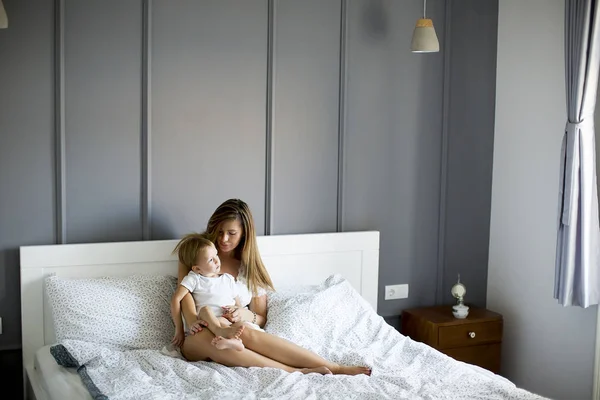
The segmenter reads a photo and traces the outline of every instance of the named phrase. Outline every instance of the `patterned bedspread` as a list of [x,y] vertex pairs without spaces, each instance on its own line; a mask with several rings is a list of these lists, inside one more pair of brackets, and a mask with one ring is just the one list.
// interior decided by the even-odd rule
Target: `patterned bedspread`
[[269,368],[231,368],[208,362],[191,363],[160,350],[115,350],[82,340],[66,340],[51,349],[53,354],[63,365],[77,367],[94,398],[127,399],[393,399],[514,399],[531,400],[544,398],[519,388],[504,378],[477,367],[456,361],[432,348],[403,336],[376,314],[348,283],[339,276],[331,276],[323,285],[291,293],[282,292],[269,294],[269,322],[265,329],[314,351],[333,362],[372,366],[372,376],[343,376],[291,373]]

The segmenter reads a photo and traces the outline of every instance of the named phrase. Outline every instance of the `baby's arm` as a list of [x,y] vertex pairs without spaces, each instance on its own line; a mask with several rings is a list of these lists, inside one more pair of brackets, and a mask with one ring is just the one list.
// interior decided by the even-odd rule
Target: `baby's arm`
[[[181,310],[184,316],[185,320],[190,328],[197,322],[197,313],[196,306],[191,293],[194,287],[193,282],[186,278],[190,270],[180,263],[178,265],[178,285],[185,281],[186,282],[185,286],[189,289],[190,293],[184,297],[181,303]],[[200,327],[197,331],[198,332],[202,330]]]
[[172,343],[178,347],[182,345],[185,337],[184,334],[183,323],[181,313],[181,300],[190,292],[187,288],[181,285],[179,285],[173,295],[171,301],[171,313],[172,317],[175,327],[175,334],[173,338]]

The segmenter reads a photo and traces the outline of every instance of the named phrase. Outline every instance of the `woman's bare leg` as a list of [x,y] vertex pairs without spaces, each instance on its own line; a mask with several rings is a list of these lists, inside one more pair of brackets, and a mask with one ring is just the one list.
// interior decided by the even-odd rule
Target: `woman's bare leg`
[[325,366],[335,374],[355,375],[364,374],[370,375],[370,368],[366,367],[340,365],[336,363],[329,362],[310,350],[301,347],[287,340],[271,334],[253,329],[245,329],[241,336],[243,342],[245,347],[268,358],[287,365],[300,368],[313,368],[319,366]]
[[267,367],[276,368],[291,372],[330,374],[332,373],[328,368],[323,365],[315,366],[311,368],[296,368],[271,359],[248,349],[244,349],[240,351],[230,349],[220,350],[211,344],[213,337],[212,333],[206,330],[204,330],[193,335],[186,337],[182,349],[182,353],[187,360],[192,361],[213,361],[227,366],[238,367]]

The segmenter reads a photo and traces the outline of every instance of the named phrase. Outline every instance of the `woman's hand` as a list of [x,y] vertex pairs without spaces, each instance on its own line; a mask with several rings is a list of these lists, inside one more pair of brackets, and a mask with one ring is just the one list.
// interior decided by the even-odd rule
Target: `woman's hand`
[[241,317],[238,306],[222,306],[223,314],[222,316],[232,323],[235,323],[241,321]]
[[208,327],[208,324],[203,320],[197,320],[190,326],[189,330],[189,334],[192,335],[202,331],[205,327]]

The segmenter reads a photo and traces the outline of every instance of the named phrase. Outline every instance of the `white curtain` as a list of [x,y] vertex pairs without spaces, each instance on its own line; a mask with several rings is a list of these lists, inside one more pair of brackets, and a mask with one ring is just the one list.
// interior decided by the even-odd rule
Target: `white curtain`
[[558,225],[555,278],[555,297],[563,306],[579,306],[585,308],[599,303],[600,283],[600,234],[598,214],[594,118],[600,62],[600,23],[599,19],[600,5],[597,0],[565,0],[565,54],[567,105],[568,119],[562,143]]

